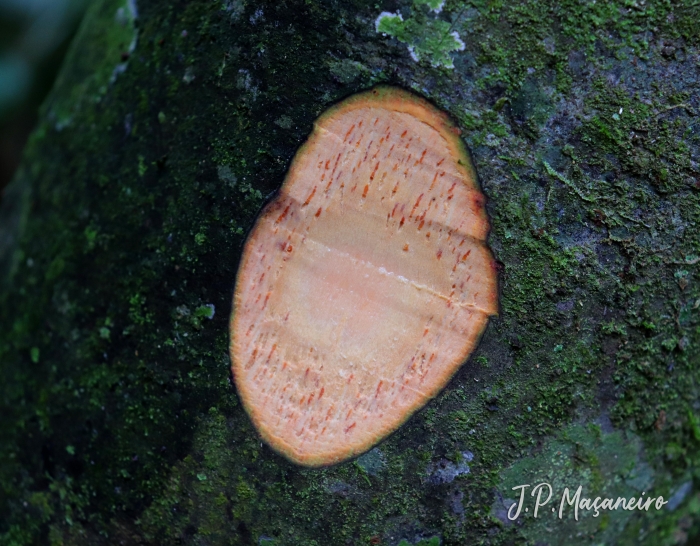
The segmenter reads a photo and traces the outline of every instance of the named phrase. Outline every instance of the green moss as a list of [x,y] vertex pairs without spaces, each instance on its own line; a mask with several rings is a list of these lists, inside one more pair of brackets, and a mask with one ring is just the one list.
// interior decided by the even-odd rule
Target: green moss
[[76,42],[89,43],[91,47],[80,50],[72,48],[65,61],[66,68],[61,73],[55,85],[54,96],[61,99],[52,102],[49,114],[58,128],[62,129],[71,124],[75,115],[89,104],[99,102],[107,92],[110,85],[127,69],[129,56],[135,51],[138,35],[136,28],[136,14],[134,10],[135,3],[125,0],[106,0],[98,3],[98,7],[90,11],[83,21],[76,37]]
[[[529,483],[520,517],[523,535],[533,541],[547,533],[555,543],[565,543],[575,536],[584,543],[601,544],[615,543],[633,514],[624,510],[604,511],[595,517],[593,512],[581,511],[577,513],[572,505],[561,503],[565,490],[569,490],[569,498],[573,497],[578,487],[582,487],[582,498],[608,497],[615,500],[619,497],[639,497],[642,493],[652,489],[653,480],[651,468],[641,458],[641,441],[633,436],[625,438],[621,432],[602,433],[599,427],[574,425],[560,431],[557,436],[546,441],[537,455],[521,459],[513,466],[502,471],[500,476],[499,495],[492,509],[492,516],[508,525],[512,524],[506,514],[512,504],[520,500],[520,489],[512,489]],[[535,498],[530,492],[539,483],[549,484],[552,492],[550,501],[539,509],[537,518],[533,515]],[[543,503],[549,498],[549,488],[545,486],[540,498]],[[511,512],[513,517],[517,514],[514,508]]]
[[398,544],[398,546],[440,546],[441,542],[439,537],[432,537],[428,539],[422,539],[417,542],[412,543],[405,539],[402,539]]
[[363,76],[367,76],[368,71],[366,67],[359,62],[348,59],[337,60],[333,60],[329,62],[329,68],[334,77],[341,83],[347,84],[352,82]]
[[[137,22],[114,23],[120,3],[95,3],[31,143],[16,182],[3,197],[2,276],[12,280],[0,293],[0,544],[196,543],[367,544],[376,537],[389,544],[429,537],[446,545],[551,541],[553,535],[538,521],[510,527],[492,518],[496,489],[505,495],[508,484],[544,479],[548,467],[560,484],[579,481],[600,491],[633,490],[652,480],[654,493],[669,496],[698,476],[697,346],[700,342],[697,223],[700,219],[696,158],[699,144],[694,60],[699,42],[693,2],[617,4],[531,1],[457,3],[415,2],[385,8],[404,13],[403,44],[385,39],[373,25],[381,8],[360,2],[332,3],[154,2],[144,6]],[[227,331],[233,282],[243,238],[264,201],[277,188],[316,116],[334,101],[375,83],[394,83],[420,92],[453,115],[472,151],[487,197],[492,226],[489,242],[499,263],[501,307],[474,355],[441,395],[374,451],[346,464],[312,471],[292,466],[261,445],[230,384]],[[600,542],[670,544],[697,522],[698,496],[688,493],[673,511],[585,522]],[[434,476],[436,465],[461,464],[468,451],[470,471],[443,483]],[[465,51],[443,50],[440,39],[454,31],[465,41]],[[120,55],[134,40],[136,23],[139,43],[126,62]],[[404,54],[408,44],[427,62],[415,63]]]

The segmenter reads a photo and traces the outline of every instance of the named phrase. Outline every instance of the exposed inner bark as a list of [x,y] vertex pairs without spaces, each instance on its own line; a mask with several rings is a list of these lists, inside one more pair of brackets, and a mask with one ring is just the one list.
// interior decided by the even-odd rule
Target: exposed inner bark
[[246,245],[236,287],[231,346],[234,376],[244,405],[266,442],[295,462],[310,465],[332,464],[362,452],[390,433],[443,388],[476,345],[490,315],[497,314],[497,286],[492,254],[484,242],[489,228],[484,203],[467,156],[449,121],[431,105],[404,91],[382,88],[352,97],[322,115],[308,141],[298,153],[278,197],[264,209]]

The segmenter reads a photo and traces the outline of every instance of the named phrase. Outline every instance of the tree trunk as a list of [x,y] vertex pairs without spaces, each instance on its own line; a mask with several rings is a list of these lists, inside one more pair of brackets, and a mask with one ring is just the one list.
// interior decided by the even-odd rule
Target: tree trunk
[[[700,462],[700,235],[699,35],[697,2],[538,0],[517,2],[417,0],[355,1],[250,0],[100,0],[91,7],[44,109],[19,173],[4,197],[0,228],[0,302],[0,544],[147,544],[386,545],[543,544],[679,544],[693,534],[700,520],[700,497],[694,488]],[[265,199],[281,184],[292,157],[321,111],[348,95],[381,83],[412,89],[449,113],[461,128],[487,196],[492,229],[488,241],[499,263],[500,315],[491,320],[479,347],[441,394],[386,441],[354,461],[313,471],[290,464],[259,441],[229,379],[228,330],[233,285],[243,241]],[[668,504],[643,510],[595,510],[560,504],[566,487],[573,496],[580,484],[582,497],[663,497]],[[531,489],[542,481],[552,485],[552,499],[534,518]],[[506,514],[526,483],[525,504],[514,522]]]

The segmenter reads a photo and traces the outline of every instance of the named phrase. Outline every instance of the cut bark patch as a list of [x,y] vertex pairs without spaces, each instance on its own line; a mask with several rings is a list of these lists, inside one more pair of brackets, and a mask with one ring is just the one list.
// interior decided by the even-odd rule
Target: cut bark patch
[[298,152],[277,198],[265,207],[247,241],[237,279],[231,328],[232,371],[241,400],[264,441],[293,461],[310,467],[335,463],[362,453],[392,432],[445,386],[474,348],[491,315],[497,314],[497,279],[493,257],[485,242],[489,224],[475,174],[457,131],[446,116],[424,100],[399,89],[383,87],[351,97],[325,112],[317,121],[310,137]]

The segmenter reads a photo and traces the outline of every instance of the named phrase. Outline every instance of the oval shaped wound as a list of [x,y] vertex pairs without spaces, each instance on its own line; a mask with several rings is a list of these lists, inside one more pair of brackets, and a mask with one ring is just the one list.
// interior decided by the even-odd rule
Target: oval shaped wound
[[291,460],[309,466],[331,465],[364,452],[392,432],[437,394],[471,353],[491,316],[497,313],[497,279],[493,257],[485,242],[490,227],[475,173],[457,131],[446,115],[419,97],[400,89],[383,87],[353,96],[328,110],[316,122],[311,136],[297,153],[278,196],[264,208],[246,242],[236,284],[231,329],[231,354],[234,379],[243,404],[264,441]]

